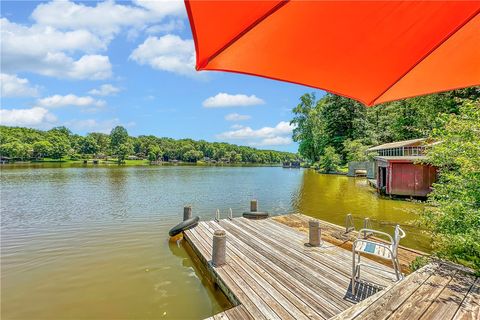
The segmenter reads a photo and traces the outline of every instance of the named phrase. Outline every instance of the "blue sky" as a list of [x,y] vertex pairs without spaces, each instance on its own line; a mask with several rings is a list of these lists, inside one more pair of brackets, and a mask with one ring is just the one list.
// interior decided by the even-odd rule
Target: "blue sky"
[[[307,87],[250,76],[217,72],[195,72],[194,67],[194,47],[190,27],[182,1],[138,1],[130,2],[83,2],[53,1],[47,2],[1,1],[1,55],[2,82],[0,123],[44,129],[63,124],[81,135],[90,132],[109,132],[114,125],[124,125],[131,135],[151,134],[165,137],[203,139],[210,141],[222,141],[268,149],[296,151],[298,146],[291,141],[291,111],[303,93],[316,91]],[[324,93],[317,91],[318,97]]]

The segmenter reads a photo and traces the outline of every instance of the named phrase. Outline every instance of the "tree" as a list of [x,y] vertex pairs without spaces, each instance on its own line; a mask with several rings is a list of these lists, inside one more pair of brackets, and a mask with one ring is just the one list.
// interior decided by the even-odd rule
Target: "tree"
[[124,163],[127,156],[131,154],[133,151],[133,145],[128,142],[126,142],[121,144],[116,148],[116,152],[118,164]]
[[346,162],[357,161],[366,161],[367,159],[366,151],[368,147],[362,144],[363,143],[359,140],[352,140],[348,139],[344,141],[343,145],[343,149],[345,153],[346,158]]
[[49,156],[52,158],[56,159],[60,159],[68,154],[70,150],[70,144],[68,138],[68,137],[61,133],[53,131],[54,132],[51,131],[49,135],[48,141],[51,145],[52,146],[50,150]]
[[107,154],[109,150],[110,144],[110,138],[108,134],[100,133],[90,133],[86,136],[94,139],[98,147],[98,151],[96,152],[100,153]]
[[52,151],[52,145],[49,141],[43,140],[42,141],[38,141],[33,144],[33,156],[36,158],[43,158],[50,154]]
[[13,141],[0,145],[0,154],[11,158],[16,159],[24,160],[29,157],[31,149],[31,145],[17,141]]
[[129,138],[127,130],[121,126],[117,126],[113,128],[110,134],[110,146],[111,150],[117,157],[118,164],[123,163],[127,156],[133,152],[133,147],[131,143],[129,143]]
[[190,151],[185,152],[183,156],[183,160],[187,162],[195,162],[203,158],[203,153],[200,151],[192,150],[188,150]]
[[323,130],[323,125],[319,116],[322,110],[322,102],[316,100],[315,94],[305,94],[300,97],[300,102],[292,111],[295,115],[290,124],[294,126],[293,135],[293,139],[295,142],[299,142],[299,153],[307,159],[313,162],[317,161],[322,153],[325,144],[323,139],[325,136]]
[[434,239],[434,248],[437,255],[463,264],[473,268],[480,274],[480,140],[480,100],[474,102],[466,100],[461,107],[459,115],[453,114],[442,116],[440,120],[444,125],[432,131],[430,138],[440,142],[432,147],[427,154],[429,163],[439,168],[438,182],[434,184],[433,190],[428,197],[432,207],[423,212],[421,222],[432,232]]
[[323,125],[326,144],[335,148],[336,152],[341,155],[342,160],[346,160],[346,154],[344,150],[344,142],[348,139],[353,140],[360,139],[366,136],[368,129],[368,125],[366,114],[367,110],[365,106],[358,102],[351,99],[331,94],[327,94],[322,101],[324,101],[322,110],[320,115]]
[[79,140],[79,152],[82,154],[95,154],[99,151],[99,147],[94,137],[90,136],[85,136],[87,137],[81,137]]
[[150,152],[149,150],[148,157],[149,161],[157,161],[162,156],[162,152],[159,146],[155,145],[154,145],[150,147]]
[[334,148],[331,146],[325,148],[325,150],[324,154],[320,157],[319,164],[320,168],[322,172],[327,173],[336,172],[341,162],[340,156],[336,153]]
[[153,161],[161,158],[165,160],[176,159],[194,162],[206,156],[213,160],[227,159],[232,162],[275,163],[296,157],[293,153],[265,150],[259,150],[249,147],[217,142],[210,143],[203,140],[197,141],[190,139],[177,140],[169,138],[159,138],[151,135],[147,136],[130,137],[125,129],[121,127],[113,128],[111,135],[100,133],[90,133],[83,137],[77,134],[72,134],[66,127],[58,127],[48,131],[25,128],[0,126],[0,143],[3,157],[13,155],[14,158],[28,158],[32,154],[36,157],[48,157],[61,158],[69,154],[71,159],[78,159],[87,157],[93,154],[101,154],[106,156],[120,155],[120,163],[129,155],[135,153],[141,157],[147,156]]
[[124,127],[120,126],[117,126],[111,130],[110,137],[110,146],[112,150],[113,151],[117,150],[121,145],[126,143],[127,142],[129,137],[127,131]]

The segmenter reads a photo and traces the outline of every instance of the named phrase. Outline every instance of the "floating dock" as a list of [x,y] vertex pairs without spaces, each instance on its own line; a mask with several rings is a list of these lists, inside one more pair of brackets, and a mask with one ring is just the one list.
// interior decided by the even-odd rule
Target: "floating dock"
[[[206,267],[212,279],[225,294],[235,307],[213,316],[208,319],[359,319],[370,318],[379,319],[392,317],[402,319],[438,319],[440,314],[442,319],[479,319],[479,279],[465,271],[449,265],[431,264],[416,272],[399,282],[393,282],[394,276],[388,273],[391,268],[373,260],[369,262],[381,270],[363,268],[355,296],[351,295],[350,280],[352,269],[352,252],[328,241],[330,236],[326,234],[322,247],[307,247],[308,234],[290,225],[312,218],[295,214],[261,220],[250,220],[243,218],[226,219],[218,221],[201,221],[197,227],[184,232],[184,237]],[[227,258],[225,266],[215,267],[211,264],[213,234],[216,229],[226,230],[227,240]],[[319,220],[324,227],[326,222]]]

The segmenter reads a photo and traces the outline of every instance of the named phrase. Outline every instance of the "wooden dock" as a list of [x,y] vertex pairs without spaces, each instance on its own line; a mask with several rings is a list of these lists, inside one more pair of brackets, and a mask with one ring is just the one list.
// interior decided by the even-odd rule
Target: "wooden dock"
[[402,281],[368,298],[333,318],[334,320],[361,319],[433,319],[454,320],[467,319],[476,320],[480,319],[480,279],[464,268],[447,263],[436,262],[430,264],[415,272]]
[[[418,289],[425,284],[430,284],[437,278],[446,287],[435,298],[448,298],[451,291],[458,288],[453,285],[461,285],[461,294],[454,295],[457,302],[454,316],[463,304],[463,310],[474,310],[467,313],[478,312],[478,280],[470,275],[466,283],[451,276],[447,282],[437,273],[439,267],[425,269],[421,272],[417,272],[400,282],[393,283],[394,276],[388,273],[392,269],[374,261],[370,262],[381,270],[369,269],[362,269],[361,281],[358,285],[355,297],[351,293],[350,283],[352,255],[350,251],[325,241],[321,247],[309,247],[304,245],[308,240],[308,234],[271,218],[264,220],[249,220],[242,217],[217,221],[202,221],[196,228],[184,231],[184,237],[210,273],[212,279],[225,294],[235,307],[213,316],[209,319],[329,319],[335,317],[339,319],[363,319],[384,310],[384,305],[393,301],[391,314],[399,315],[401,319],[413,319],[414,317],[402,317],[404,313],[395,311],[413,303],[415,308],[425,312],[424,302],[418,309],[416,300],[422,300],[425,292],[429,293],[428,289]],[[226,230],[227,240],[227,263],[220,267],[214,267],[210,262],[211,258],[213,233],[217,229]],[[443,299],[429,304],[445,308]],[[297,215],[291,215],[292,222],[299,219]],[[395,293],[402,295],[402,304]],[[436,309],[431,312],[431,320],[436,313]],[[472,278],[476,283],[476,288],[472,283]]]
[[[322,238],[327,241],[338,246],[351,251],[353,242],[358,237],[358,233],[356,230],[346,233],[345,227],[340,226],[323,220],[314,219],[318,221],[322,230]],[[303,232],[308,233],[308,221],[314,218],[301,214],[286,214],[288,215],[273,216],[271,219]],[[408,274],[411,273],[410,266],[411,262],[420,256],[427,256],[429,254],[399,245],[398,255],[401,266],[403,272]],[[372,259],[387,266],[391,266],[391,262],[372,256],[368,256]],[[377,238],[371,235],[368,239],[386,243],[384,239]]]

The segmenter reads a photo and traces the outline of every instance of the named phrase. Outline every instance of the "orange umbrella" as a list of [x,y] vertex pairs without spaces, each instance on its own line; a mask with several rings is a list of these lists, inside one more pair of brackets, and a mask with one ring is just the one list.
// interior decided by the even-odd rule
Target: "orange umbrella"
[[369,105],[420,95],[476,85],[480,85],[480,1],[284,1],[207,1],[185,0],[196,49],[196,70],[218,70],[255,75],[315,87],[358,100]]

